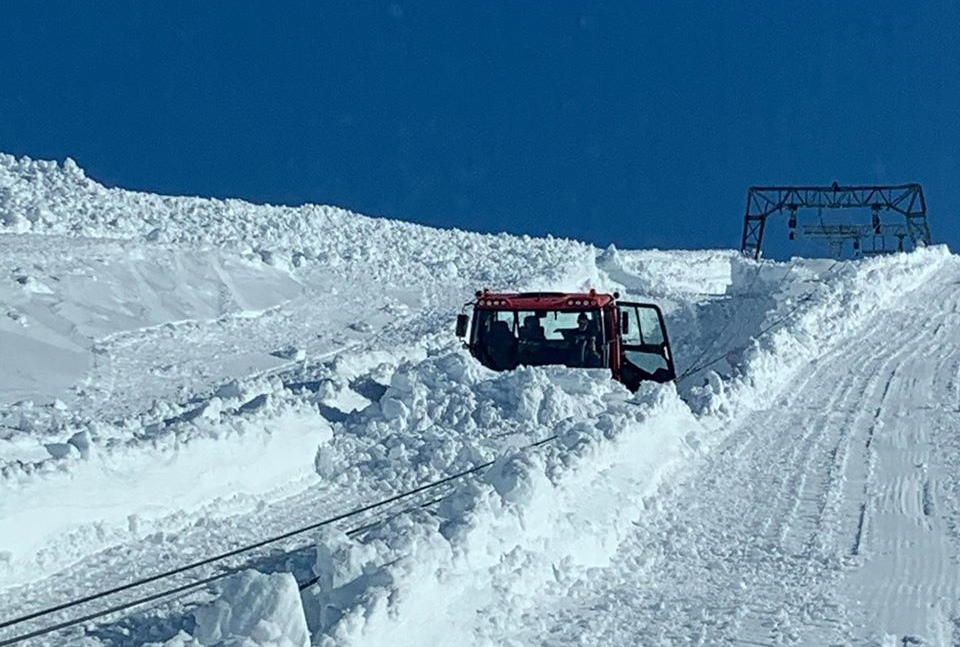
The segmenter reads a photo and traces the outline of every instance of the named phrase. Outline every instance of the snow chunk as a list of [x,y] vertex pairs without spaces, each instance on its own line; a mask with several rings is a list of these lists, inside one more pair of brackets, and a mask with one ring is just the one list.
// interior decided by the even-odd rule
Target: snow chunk
[[310,647],[309,635],[297,583],[294,577],[288,573],[265,574],[252,570],[248,570],[224,580],[219,598],[212,603],[197,610],[194,614],[197,624],[194,637],[203,645],[219,645],[234,647]]
[[20,284],[25,292],[41,295],[49,295],[54,294],[54,290],[44,283],[33,276],[27,275],[21,275],[16,277],[16,281]]
[[181,630],[174,636],[168,640],[162,643],[145,643],[143,647],[200,647],[201,643],[199,642],[193,637]]

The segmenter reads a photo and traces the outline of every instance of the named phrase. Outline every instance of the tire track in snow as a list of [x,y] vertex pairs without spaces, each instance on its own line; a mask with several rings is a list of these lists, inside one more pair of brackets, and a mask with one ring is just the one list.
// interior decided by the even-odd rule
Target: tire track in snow
[[[863,405],[875,390],[886,367],[896,359],[881,352],[868,357],[863,371],[847,371],[842,377],[843,382],[836,395],[829,398],[826,405],[814,404],[814,410],[828,412],[825,417],[813,419],[819,423],[816,443],[803,441],[804,463],[780,464],[794,479],[798,486],[791,492],[783,489],[777,494],[792,499],[791,514],[780,520],[779,540],[787,555],[803,560],[819,562],[823,570],[809,586],[823,590],[821,580],[839,567],[842,554],[822,538],[824,531],[834,526],[836,522],[830,516],[830,503],[843,483],[842,470],[863,416]],[[767,644],[767,640],[798,637],[790,625],[791,614],[784,614],[784,609],[769,605],[768,600],[776,600],[783,591],[782,581],[775,578],[765,581],[752,603],[746,598],[749,609],[739,624],[736,632],[728,638],[736,642]],[[815,372],[813,404],[824,396],[820,387],[829,384],[834,363],[819,362]],[[825,616],[820,619],[821,628],[828,633],[844,633],[841,613],[835,617]],[[843,363],[855,364],[862,351],[862,343],[855,342],[845,349]],[[860,339],[870,339],[880,327],[876,319],[872,325],[860,335]],[[829,599],[827,593],[812,598],[819,601]],[[831,415],[838,411],[844,414],[838,418]]]
[[[878,429],[882,429],[882,419],[887,401],[901,365],[912,357],[927,355],[919,351],[935,346],[927,336],[914,333],[910,326],[901,326],[896,335],[884,335],[882,344],[875,347],[870,339],[876,335],[877,329],[860,337],[859,347],[867,346],[866,351],[875,353],[869,362],[856,374],[870,376],[856,400],[855,405],[871,401],[879,402],[871,413],[866,406],[849,424],[845,423],[838,429],[839,441],[833,453],[835,459],[827,475],[831,484],[824,492],[824,501],[819,512],[817,527],[810,536],[811,541],[818,540],[819,547],[826,555],[831,556],[829,534],[831,528],[837,528],[837,544],[831,553],[837,558],[843,557],[844,538],[850,536],[836,523],[850,518],[849,513],[844,513],[844,501],[862,500],[861,509],[869,511],[873,487],[872,480],[876,459],[872,446]],[[847,470],[863,464],[865,475],[860,496],[850,498],[838,496],[848,478]],[[850,461],[847,452],[861,448],[864,455],[855,455],[862,460]],[[878,368],[876,357],[885,358]],[[858,640],[849,634],[847,640]],[[854,345],[853,357],[858,352]],[[935,329],[934,336],[941,331]]]
[[[852,532],[853,539],[850,555],[855,556],[859,554],[871,495],[870,477],[874,462],[874,457],[870,450],[873,439],[883,409],[883,405],[889,394],[890,387],[896,374],[899,364],[904,356],[915,353],[919,345],[918,336],[913,336],[907,339],[907,343],[902,343],[900,338],[888,339],[886,344],[875,351],[880,356],[887,357],[881,368],[874,372],[870,390],[880,391],[879,400],[871,417],[865,408],[857,421],[867,423],[864,440],[858,447],[860,453],[858,457],[863,468],[863,472],[856,472],[851,476],[849,470],[856,469],[857,463],[851,463],[849,459],[844,461],[846,489],[849,496],[841,497],[838,506],[844,500],[860,500],[859,510],[856,527]],[[877,389],[881,376],[885,377],[882,389]],[[856,487],[862,487],[862,492],[858,495]]]
[[[956,483],[956,467],[951,468],[948,457],[955,455],[956,418],[944,420],[950,414],[937,401],[951,392],[951,375],[960,360],[955,317],[949,315],[957,306],[957,294],[951,286],[941,286],[923,301],[942,306],[931,312],[909,344],[912,350],[890,376],[874,416],[866,452],[869,460],[864,496],[865,523],[855,567],[848,572],[845,584],[851,598],[865,600],[856,606],[856,617],[872,641],[894,639],[900,644],[946,644],[952,640],[957,612],[958,583],[953,575],[958,552],[958,537],[947,530],[957,517],[957,508],[941,513],[935,499],[938,481],[951,473]],[[916,314],[906,308],[899,313],[903,329],[909,333]],[[952,451],[936,450],[948,438],[954,443]]]

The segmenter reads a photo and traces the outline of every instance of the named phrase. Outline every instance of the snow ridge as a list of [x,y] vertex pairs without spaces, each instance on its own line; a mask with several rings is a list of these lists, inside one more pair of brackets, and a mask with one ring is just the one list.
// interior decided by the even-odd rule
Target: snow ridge
[[62,164],[0,154],[0,222],[9,232],[116,239],[194,246],[214,246],[257,257],[268,263],[294,267],[311,261],[352,270],[380,280],[419,284],[445,281],[456,284],[468,276],[475,286],[525,285],[532,277],[542,278],[543,270],[551,265],[561,271],[553,280],[564,280],[563,272],[572,257],[577,264],[593,264],[593,247],[565,239],[483,235],[456,230],[440,231],[406,222],[364,216],[336,207],[321,205],[288,206],[252,205],[243,201],[164,196],[104,187],[90,178],[69,158]]

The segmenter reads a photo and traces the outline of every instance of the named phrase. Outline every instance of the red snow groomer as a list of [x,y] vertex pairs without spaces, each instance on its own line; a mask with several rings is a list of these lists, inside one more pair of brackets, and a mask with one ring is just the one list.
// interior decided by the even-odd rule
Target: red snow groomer
[[467,338],[466,347],[483,365],[496,371],[511,370],[518,366],[560,365],[585,368],[608,368],[614,378],[634,392],[643,381],[667,382],[675,379],[676,373],[663,316],[659,307],[653,304],[620,302],[618,293],[602,294],[592,290],[588,293],[533,292],[523,293],[495,293],[485,290],[476,292],[476,299],[464,307],[474,306],[472,319],[465,313],[458,315],[456,330],[457,337]]

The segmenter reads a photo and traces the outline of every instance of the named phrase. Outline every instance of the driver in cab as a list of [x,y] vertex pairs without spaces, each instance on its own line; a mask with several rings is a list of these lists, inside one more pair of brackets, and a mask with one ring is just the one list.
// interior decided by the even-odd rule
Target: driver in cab
[[599,341],[596,328],[587,313],[581,312],[577,319],[577,327],[573,335],[574,349],[573,366],[577,366],[590,368],[603,366],[602,356],[599,349]]

